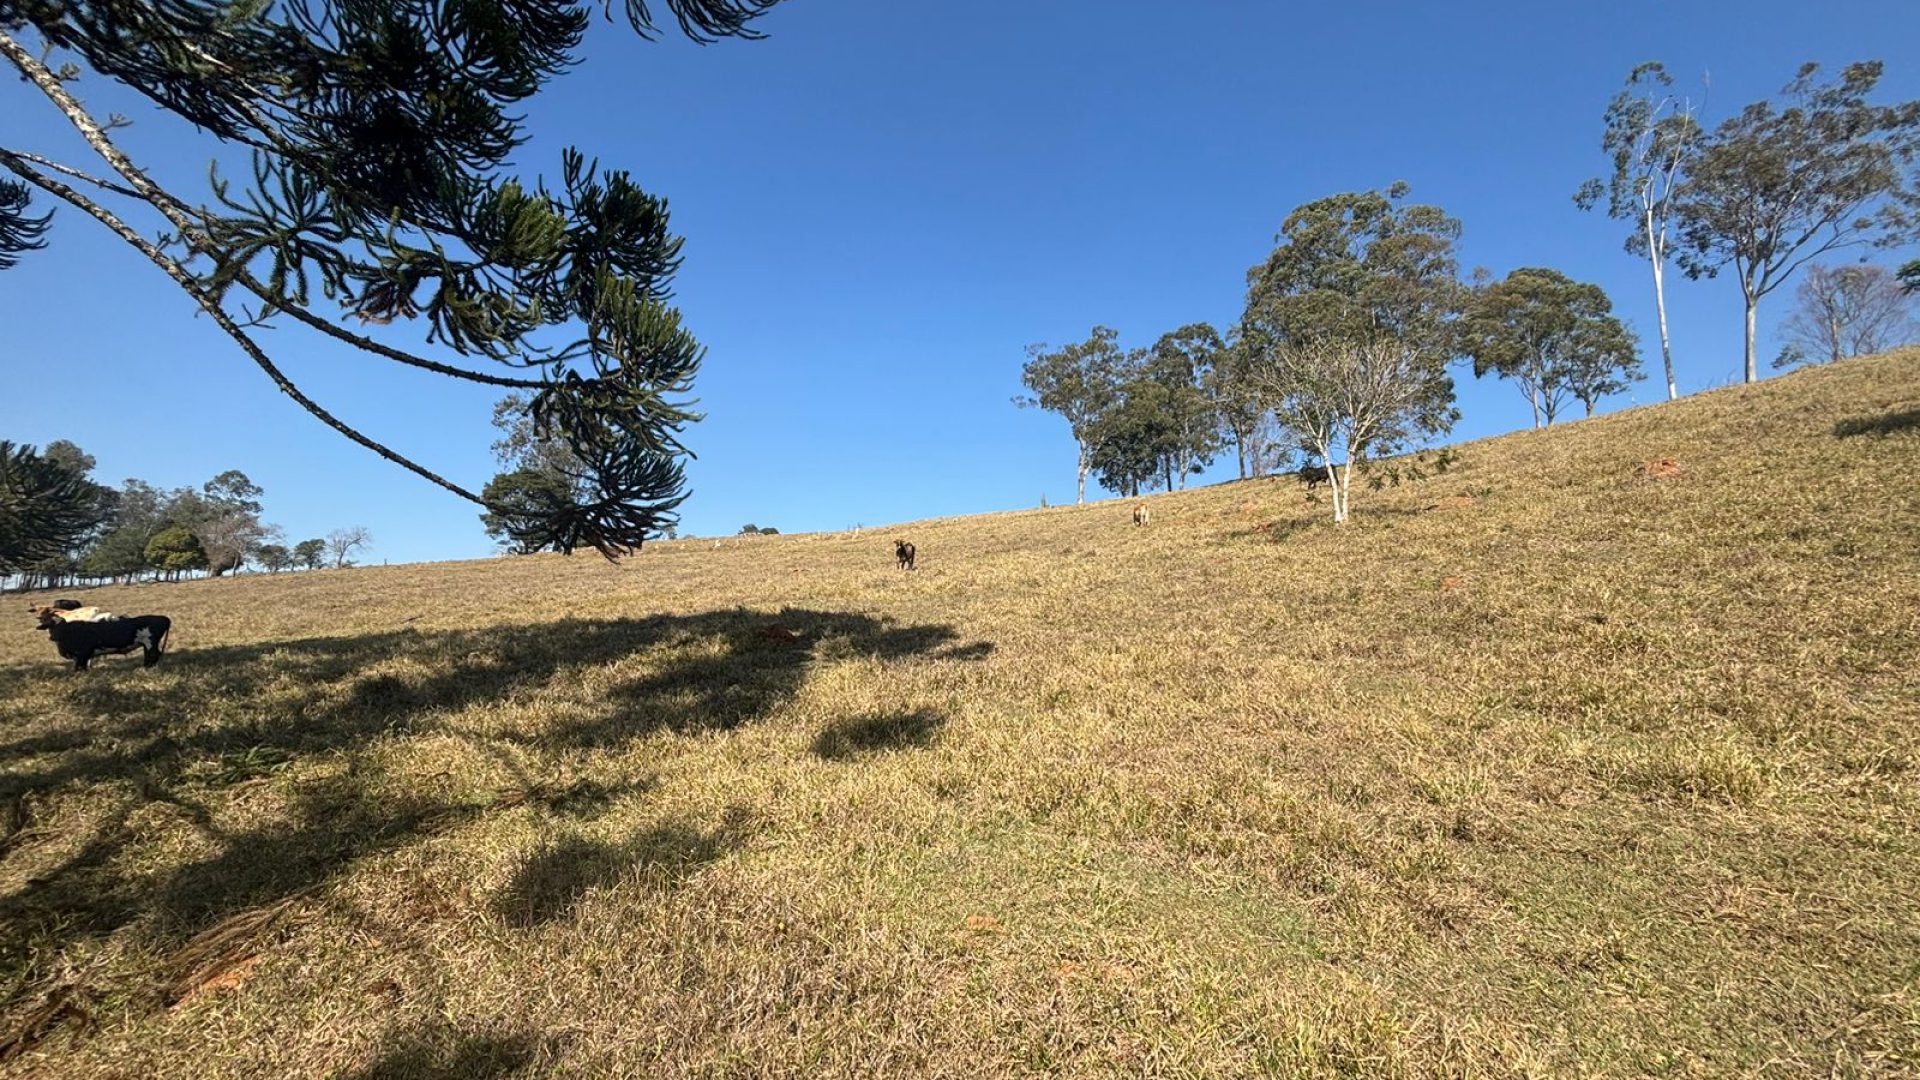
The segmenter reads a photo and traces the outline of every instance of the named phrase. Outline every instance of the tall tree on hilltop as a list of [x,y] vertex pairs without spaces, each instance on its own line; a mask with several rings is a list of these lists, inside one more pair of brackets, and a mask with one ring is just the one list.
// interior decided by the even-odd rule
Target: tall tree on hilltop
[[333,560],[334,568],[339,569],[352,565],[352,556],[355,551],[368,547],[372,542],[372,535],[365,526],[353,526],[332,531],[325,539],[326,551]]
[[295,565],[308,570],[316,570],[324,566],[327,555],[327,544],[324,539],[312,538],[297,543],[292,547],[291,554]]
[[1773,365],[1777,368],[1808,362],[1824,363],[1882,351],[1920,339],[1920,319],[1915,316],[1920,303],[1893,273],[1882,267],[1870,265],[1829,266],[1809,264],[1795,292],[1796,306],[1780,328],[1786,343]]
[[1027,347],[1028,360],[1022,371],[1022,382],[1030,394],[1013,398],[1016,405],[1025,408],[1038,408],[1061,415],[1068,422],[1077,447],[1077,504],[1084,504],[1086,479],[1092,468],[1095,424],[1117,398],[1118,386],[1127,357],[1118,344],[1115,330],[1095,325],[1087,341],[1054,350],[1042,343]]
[[1648,260],[1653,278],[1660,343],[1669,399],[1678,398],[1665,303],[1665,269],[1670,253],[1675,197],[1683,181],[1687,161],[1700,140],[1700,130],[1691,102],[1671,94],[1672,79],[1661,63],[1644,63],[1630,71],[1626,87],[1608,104],[1602,146],[1614,165],[1608,180],[1590,179],[1575,196],[1576,204],[1586,210],[1601,204],[1603,197],[1609,217],[1634,223],[1626,242],[1627,251]]
[[216,577],[240,567],[249,553],[261,543],[277,536],[277,529],[260,521],[262,489],[239,470],[228,470],[204,484],[197,496],[177,501],[176,520],[190,529],[206,554],[209,572]]
[[1248,271],[1249,289],[1240,334],[1249,359],[1247,379],[1260,403],[1295,447],[1321,456],[1332,482],[1335,523],[1348,521],[1353,470],[1368,460],[1449,429],[1457,415],[1448,365],[1457,350],[1456,320],[1470,292],[1459,280],[1455,248],[1461,224],[1436,206],[1404,203],[1409,187],[1399,182],[1382,191],[1339,194],[1304,204],[1286,217],[1270,258]]
[[[14,146],[0,146],[0,268],[42,243],[46,215],[31,216],[21,185],[101,225],[166,274],[293,401],[344,436],[466,500],[484,499],[347,424],[299,389],[268,355],[253,328],[289,318],[351,350],[461,381],[530,394],[539,429],[567,444],[591,474],[591,490],[548,515],[543,527],[561,551],[587,544],[614,558],[664,526],[684,487],[680,431],[696,417],[684,406],[702,351],[668,302],[682,242],[669,232],[666,204],[573,148],[562,152],[557,183],[523,182],[501,172],[528,137],[518,110],[577,58],[594,6],[580,0],[470,0],[383,5],[334,0],[237,4],[222,0],[46,0],[0,3],[0,57],[21,75],[23,91],[65,119],[98,160],[92,171]],[[239,177],[215,172],[200,191],[131,156],[112,136],[125,119],[98,116],[72,92],[74,81],[97,76],[121,83],[220,148],[249,150],[250,166]],[[749,23],[777,0],[665,0],[683,33],[699,41],[755,36]],[[427,341],[472,364],[438,360],[340,326],[338,314],[372,324],[417,319]],[[647,0],[626,0],[627,21],[649,38],[657,26]]]
[[1920,150],[1920,100],[1882,107],[1867,100],[1882,76],[1883,65],[1876,61],[1848,65],[1836,83],[1816,84],[1817,64],[1806,64],[1785,91],[1786,103],[1777,110],[1771,102],[1757,102],[1723,123],[1700,143],[1675,206],[1681,236],[1680,263],[1691,277],[1713,276],[1730,264],[1739,282],[1745,305],[1745,381],[1757,381],[1757,310],[1761,299],[1789,279],[1801,265],[1831,251],[1859,245],[1882,247],[1901,243],[1915,234],[1920,196],[1909,173]]
[[526,395],[514,393],[496,403],[492,424],[503,433],[492,445],[494,456],[506,468],[490,480],[481,493],[487,507],[480,516],[486,534],[510,554],[528,554],[554,548],[558,539],[547,525],[564,507],[592,492],[593,479],[590,471],[566,442],[542,431],[533,412],[533,400]]
[[165,527],[164,514],[168,495],[144,481],[129,478],[114,494],[111,513],[103,532],[82,557],[80,570],[91,577],[129,578],[149,568],[145,550],[152,537]]
[[1252,350],[1246,338],[1235,329],[1220,355],[1203,377],[1202,388],[1214,411],[1221,433],[1235,448],[1239,480],[1264,474],[1271,426],[1269,415],[1247,375],[1253,361]]
[[1179,436],[1173,390],[1167,383],[1155,377],[1147,350],[1130,350],[1119,368],[1113,394],[1091,427],[1091,451],[1088,464],[1102,486],[1123,496],[1134,497],[1157,479],[1164,479],[1168,490],[1172,489],[1170,461]]
[[1466,288],[1458,281],[1455,251],[1461,224],[1436,206],[1402,203],[1411,189],[1397,182],[1385,190],[1338,194],[1304,204],[1285,218],[1272,255],[1248,272],[1249,290],[1241,330],[1259,349],[1331,339],[1354,342],[1390,337],[1442,365],[1452,357],[1451,323],[1466,299]]
[[1170,491],[1177,476],[1179,487],[1184,489],[1188,476],[1201,471],[1221,448],[1220,424],[1213,404],[1205,388],[1214,366],[1221,360],[1226,348],[1218,332],[1210,324],[1194,323],[1163,335],[1147,353],[1145,374],[1164,388],[1166,434],[1162,470]]
[[1476,378],[1492,372],[1516,382],[1531,406],[1535,428],[1552,424],[1569,400],[1582,401],[1590,417],[1597,401],[1642,377],[1634,336],[1611,313],[1611,302],[1599,286],[1576,282],[1556,270],[1524,267],[1477,291],[1460,323],[1461,348],[1472,360]]

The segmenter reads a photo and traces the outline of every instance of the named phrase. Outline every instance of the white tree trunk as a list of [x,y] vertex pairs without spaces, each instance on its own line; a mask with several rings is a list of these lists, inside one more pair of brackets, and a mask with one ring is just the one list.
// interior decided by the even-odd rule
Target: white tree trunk
[[1083,506],[1085,501],[1085,490],[1086,480],[1089,470],[1089,455],[1086,443],[1082,442],[1078,444],[1079,449],[1077,467],[1077,492],[1076,505]]
[[1657,319],[1662,355],[1670,400],[1678,400],[1677,387],[1671,351],[1667,318],[1664,299],[1664,243],[1657,241],[1653,228],[1652,215],[1650,208],[1645,217],[1650,260],[1655,287]]
[[1757,298],[1748,291],[1745,295],[1745,382],[1752,383],[1757,381],[1756,348]]

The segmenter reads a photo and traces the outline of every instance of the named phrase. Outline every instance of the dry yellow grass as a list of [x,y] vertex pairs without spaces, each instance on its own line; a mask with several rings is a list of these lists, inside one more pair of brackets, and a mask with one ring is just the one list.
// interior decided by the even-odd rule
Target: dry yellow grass
[[99,590],[90,602],[175,617],[173,652],[156,670],[110,659],[74,676],[22,616],[0,622],[0,1074],[71,1077],[1373,1076],[1914,1075],[1920,1066],[1920,351],[1906,351],[1559,428],[1466,445],[1447,475],[1357,498],[1355,524],[1336,531],[1292,481],[1248,482],[1152,499],[1153,525],[1135,530],[1125,503],[913,524],[922,570],[894,570],[889,531],[663,544],[622,565],[547,557]]

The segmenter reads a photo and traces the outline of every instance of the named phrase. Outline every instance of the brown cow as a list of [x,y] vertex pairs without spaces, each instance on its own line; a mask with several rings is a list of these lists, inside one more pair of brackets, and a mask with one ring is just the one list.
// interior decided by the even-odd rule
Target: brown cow
[[1133,508],[1132,519],[1135,526],[1146,526],[1150,520],[1150,509],[1143,503],[1136,503]]

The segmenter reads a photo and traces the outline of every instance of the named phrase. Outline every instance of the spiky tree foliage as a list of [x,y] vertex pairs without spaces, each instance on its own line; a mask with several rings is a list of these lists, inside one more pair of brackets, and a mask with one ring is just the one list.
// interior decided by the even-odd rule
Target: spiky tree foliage
[[101,520],[100,488],[69,464],[30,447],[0,440],[0,574],[17,573],[69,553],[79,540]]
[[27,212],[30,200],[30,190],[22,183],[8,179],[0,179],[0,270],[9,269],[16,265],[21,254],[44,246],[43,236],[50,221],[50,215],[32,216]]
[[[450,378],[528,394],[539,431],[565,443],[584,466],[582,491],[546,516],[542,532],[559,551],[589,544],[613,558],[667,525],[683,496],[681,429],[696,417],[684,404],[702,352],[668,301],[682,242],[669,232],[666,204],[618,170],[600,170],[584,152],[566,149],[553,184],[503,174],[509,157],[526,139],[517,109],[576,59],[594,5],[566,0],[0,0],[0,53],[24,81],[6,100],[17,110],[33,97],[65,118],[99,159],[93,170],[0,146],[0,167],[16,179],[0,192],[0,267],[39,242],[46,220],[26,216],[20,182],[102,225],[169,276],[289,397],[341,434],[460,496],[484,504],[481,497],[336,418],[286,377],[251,331],[258,325],[292,320],[348,348]],[[113,141],[119,118],[95,116],[73,93],[72,82],[92,76],[120,82],[216,143],[250,152],[249,167],[197,191],[142,165]],[[754,36],[749,22],[778,0],[666,0],[683,33],[699,41]],[[339,314],[365,323],[414,322],[442,359],[395,347],[340,325]],[[625,17],[646,37],[658,26],[646,0],[625,0]]]

